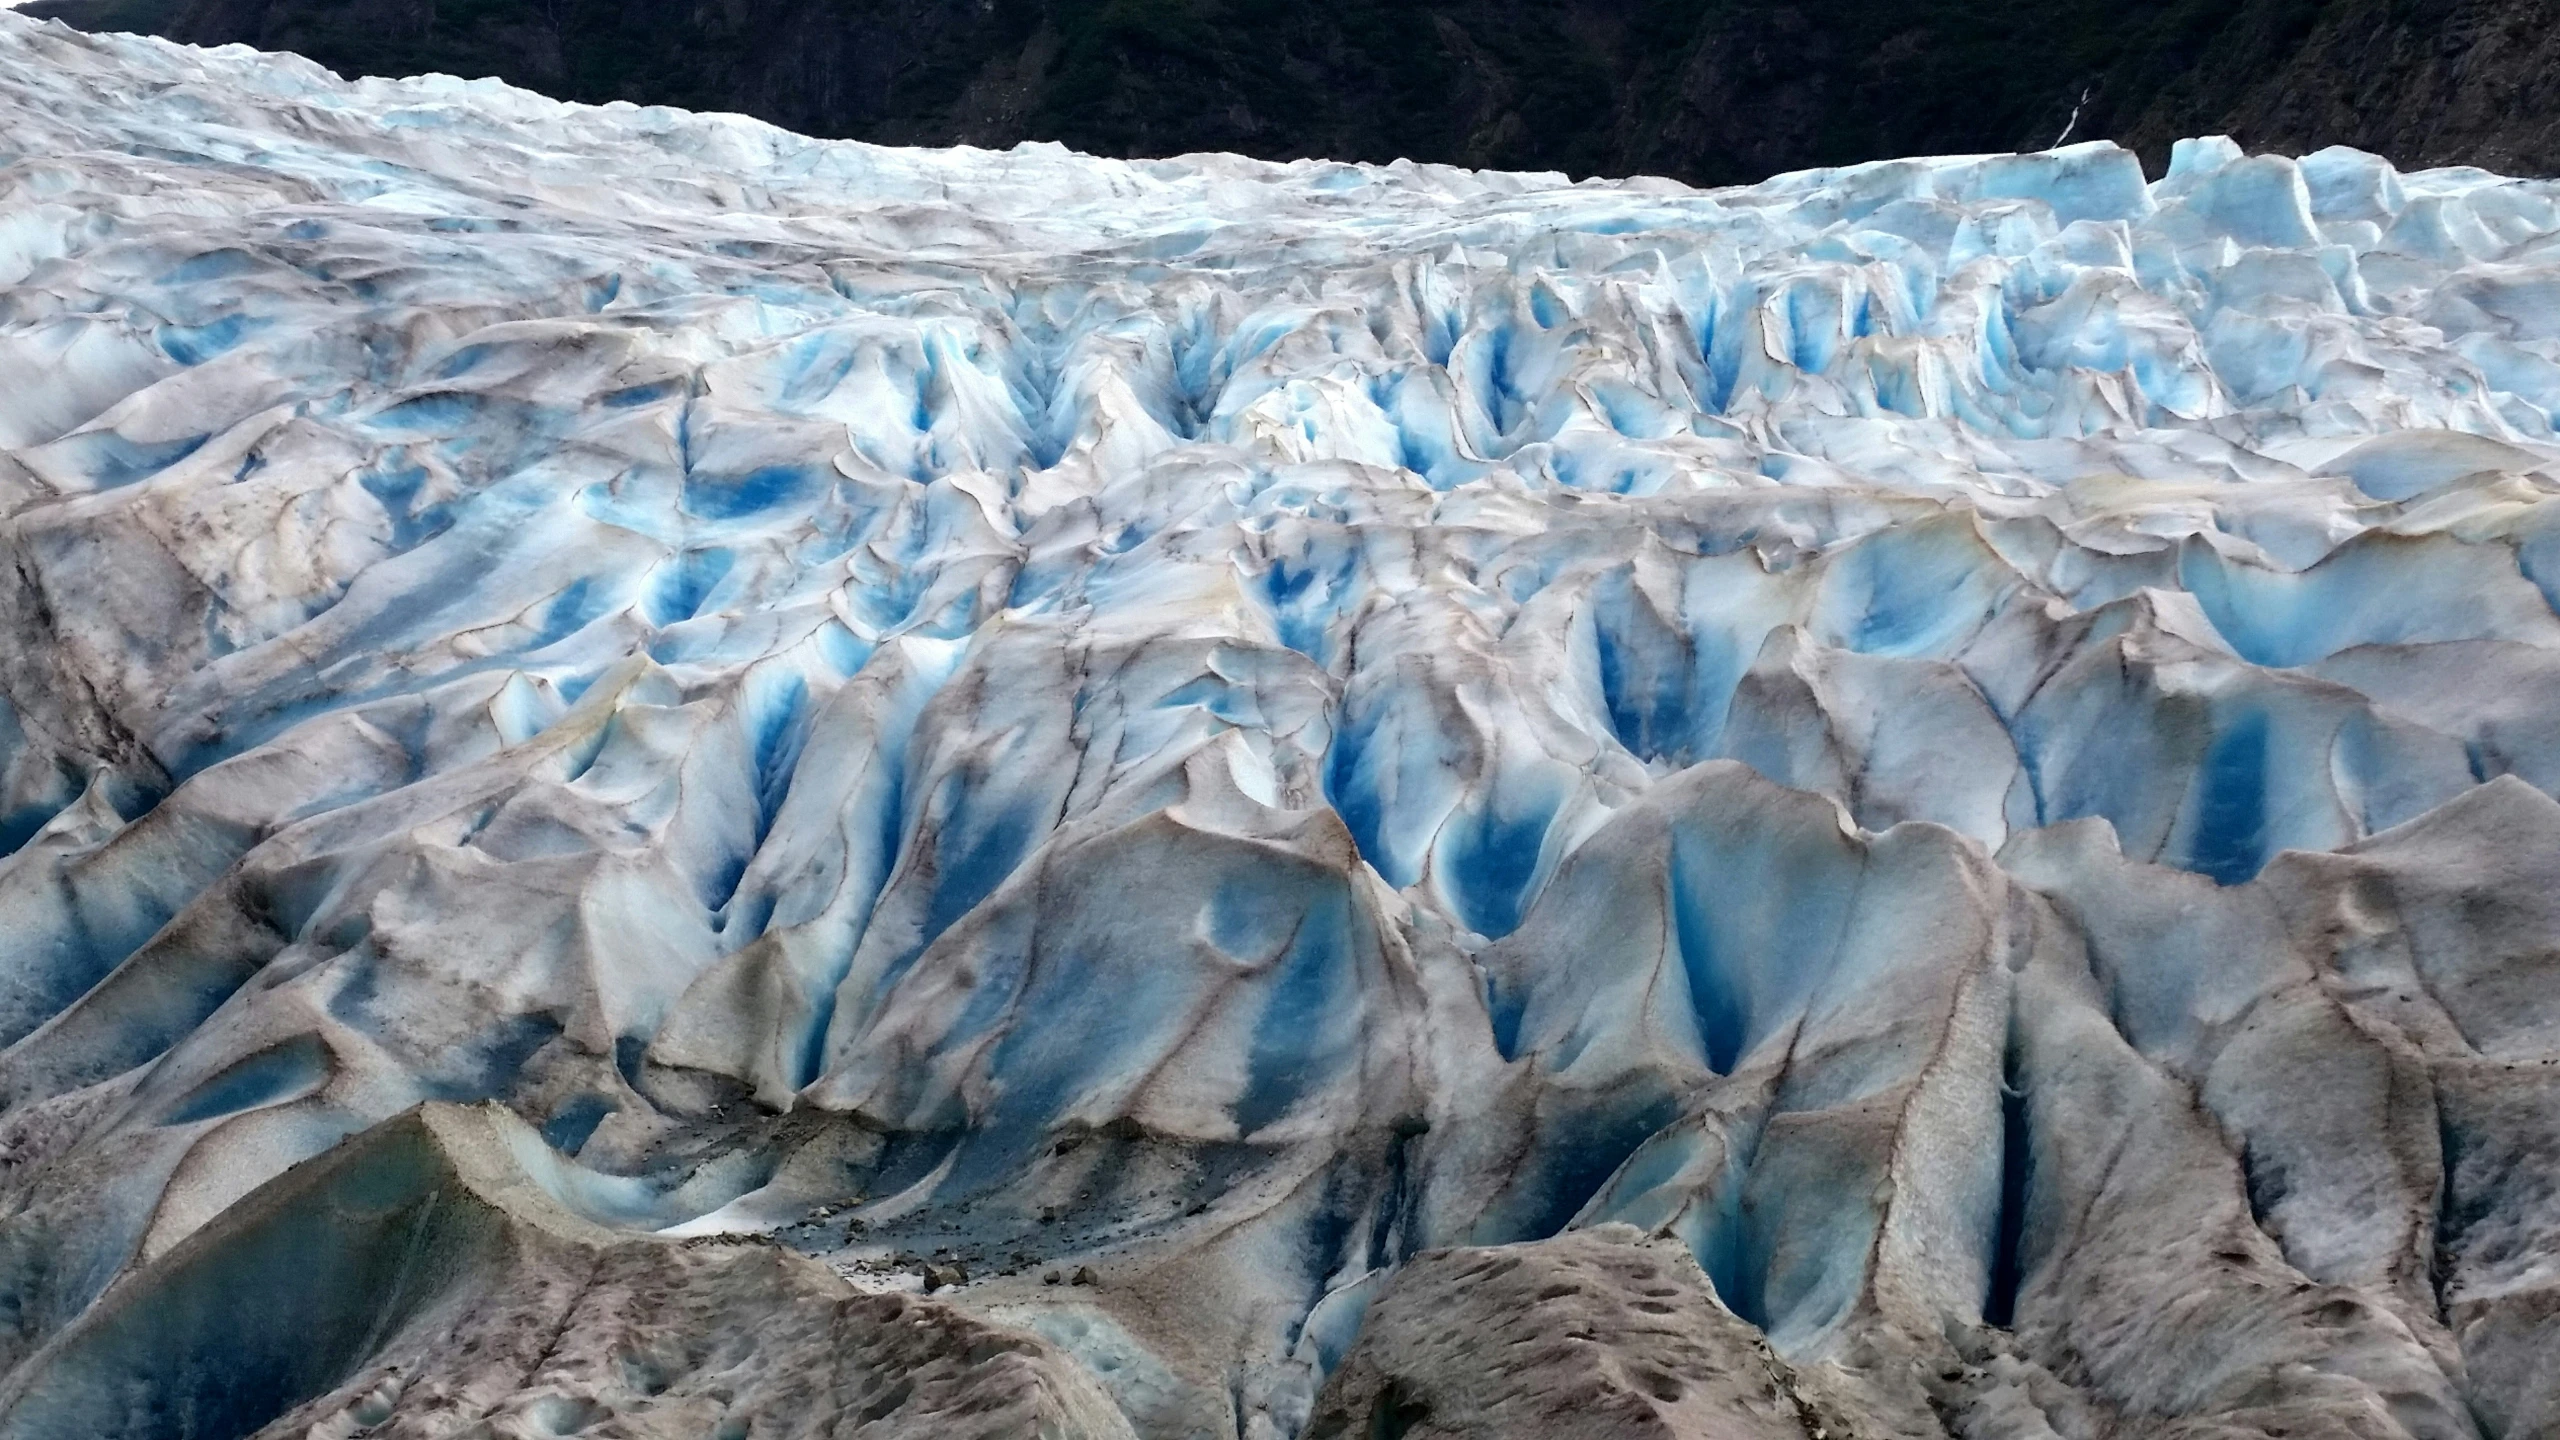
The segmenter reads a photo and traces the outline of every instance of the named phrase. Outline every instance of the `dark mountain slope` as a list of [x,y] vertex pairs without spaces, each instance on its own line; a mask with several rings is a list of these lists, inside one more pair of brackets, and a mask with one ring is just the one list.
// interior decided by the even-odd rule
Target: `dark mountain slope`
[[411,0],[38,0],[24,8],[87,28],[139,29],[199,43],[238,41],[307,54],[344,73],[487,73],[571,99],[620,99],[749,112],[802,132],[904,143],[1058,141],[1104,154],[1153,155],[1215,148],[1274,158],[1419,159],[1580,173],[1658,172],[1697,182],[1747,181],[1780,170],[1895,155],[2023,148],[2105,135],[2135,145],[2156,163],[2176,135],[2226,130],[2250,146],[2298,151],[2345,142],[2412,164],[2471,163],[2532,175],[2560,170],[2560,0],[1374,0]]

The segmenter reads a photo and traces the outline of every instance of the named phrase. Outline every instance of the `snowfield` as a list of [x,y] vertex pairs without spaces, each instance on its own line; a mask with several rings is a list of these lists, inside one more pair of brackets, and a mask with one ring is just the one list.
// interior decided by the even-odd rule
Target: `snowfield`
[[2113,146],[1862,165],[1719,192],[1422,167],[883,149],[669,110],[570,107],[485,81],[342,82],[304,61],[0,20],[0,1437],[1554,1437],[2531,1440],[2560,1423],[2560,187],[2330,150],[2296,160],[2191,140],[2159,181]]

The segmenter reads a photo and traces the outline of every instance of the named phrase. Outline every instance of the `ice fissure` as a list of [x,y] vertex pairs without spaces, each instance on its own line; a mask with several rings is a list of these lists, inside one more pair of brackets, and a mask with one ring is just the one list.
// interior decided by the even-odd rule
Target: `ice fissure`
[[2560,1429],[2560,188],[2191,140],[2157,179],[2111,145],[1862,165],[1719,191],[1438,168],[890,149],[806,140],[732,117],[561,105],[484,81],[340,81],[296,59],[71,32],[0,15],[0,1437],[440,1436],[1847,1437],[2524,1440]]

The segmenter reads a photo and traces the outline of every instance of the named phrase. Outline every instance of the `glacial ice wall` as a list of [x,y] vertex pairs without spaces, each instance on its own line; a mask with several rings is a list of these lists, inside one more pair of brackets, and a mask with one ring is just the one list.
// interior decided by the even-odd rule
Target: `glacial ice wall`
[[[557,104],[485,81],[342,82],[296,59],[77,34],[0,15],[0,1302],[0,1436],[671,1434],[1624,1435],[2535,1437],[2560,1421],[2560,504],[2560,186],[2189,141],[2157,182],[2114,147],[1875,164],[1722,191],[1420,168],[896,150],[803,140],[738,118]],[[840,1304],[811,1278],[680,1247],[767,1239],[925,1309]],[[766,1322],[842,1362],[821,1392],[736,1368]],[[901,1324],[948,1335],[928,1384],[898,1381]]]

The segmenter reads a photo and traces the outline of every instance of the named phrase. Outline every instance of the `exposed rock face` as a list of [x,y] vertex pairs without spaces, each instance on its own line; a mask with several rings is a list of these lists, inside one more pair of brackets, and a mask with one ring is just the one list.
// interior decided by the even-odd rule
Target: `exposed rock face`
[[2543,184],[2189,140],[2158,182],[2118,148],[1889,163],[1719,193],[1444,170],[893,150],[806,141],[738,118],[563,106],[492,84],[339,82],[304,62],[80,34],[0,21],[0,1434],[30,1437],[585,1433],[1238,1435],[1590,1425],[1726,1434],[2516,1440],[2560,1428],[2560,616],[2560,196]]
[[2408,165],[2470,164],[2517,174],[2560,175],[2560,12],[2548,4],[2499,0],[2425,0],[2421,3],[2374,4],[2359,1],[2298,8],[2276,5],[2238,6],[2232,24],[2185,74],[2159,77],[2155,89],[2136,80],[2130,67],[2109,78],[2087,134],[2107,133],[2152,153],[2199,129],[2226,130],[2250,144],[2302,153],[2336,143],[2388,154]]

